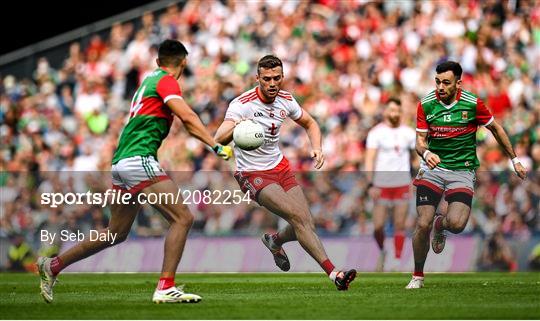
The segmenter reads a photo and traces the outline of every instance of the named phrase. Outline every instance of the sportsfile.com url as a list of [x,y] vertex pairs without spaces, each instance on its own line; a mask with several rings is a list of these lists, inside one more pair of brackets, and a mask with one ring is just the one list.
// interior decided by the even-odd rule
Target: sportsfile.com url
[[176,193],[141,193],[135,194],[123,193],[119,190],[109,189],[102,193],[96,193],[89,191],[81,193],[72,192],[64,193],[41,193],[41,205],[47,205],[53,208],[63,205],[97,205],[103,207],[110,205],[149,204],[149,205],[164,204],[173,204],[198,205],[202,204],[209,205],[237,205],[243,202],[250,204],[251,201],[249,191],[245,194],[239,190],[192,190],[194,191],[178,189]]

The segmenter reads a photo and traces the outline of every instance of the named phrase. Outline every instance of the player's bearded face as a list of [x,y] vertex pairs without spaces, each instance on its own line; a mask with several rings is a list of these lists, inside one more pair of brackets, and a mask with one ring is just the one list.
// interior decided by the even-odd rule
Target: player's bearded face
[[384,115],[391,125],[396,127],[400,124],[401,112],[401,107],[394,102],[391,102],[386,108]]
[[264,97],[271,101],[273,101],[278,94],[282,84],[283,80],[283,72],[281,67],[270,68],[260,68],[258,72],[257,79],[260,88]]
[[461,80],[456,78],[452,71],[447,71],[436,75],[435,79],[437,92],[441,100],[445,102],[450,102],[454,100],[457,91],[461,86]]

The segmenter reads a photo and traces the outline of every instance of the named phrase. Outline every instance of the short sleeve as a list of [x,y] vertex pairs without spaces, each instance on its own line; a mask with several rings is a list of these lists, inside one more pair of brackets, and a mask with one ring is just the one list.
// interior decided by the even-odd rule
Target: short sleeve
[[292,97],[292,101],[291,99],[288,104],[289,108],[289,117],[294,120],[298,120],[302,117],[303,111],[302,109],[294,97],[290,96]]
[[242,119],[243,115],[242,110],[242,105],[237,101],[232,101],[229,105],[225,115],[225,119],[224,120],[234,121],[238,121]]
[[421,132],[428,132],[429,128],[429,126],[426,120],[426,117],[422,106],[420,102],[418,103],[417,112],[417,120],[416,131]]
[[494,117],[493,116],[489,110],[480,98],[477,98],[476,113],[476,118],[477,122],[479,125],[486,126],[490,124],[494,121]]
[[366,148],[372,149],[376,149],[379,147],[378,144],[378,138],[377,140],[378,135],[376,134],[376,130],[372,129],[373,130],[369,131],[366,141]]
[[182,95],[180,87],[177,81],[170,75],[166,75],[160,79],[157,85],[156,90],[159,96],[163,99],[164,103],[167,103],[170,99],[177,98],[182,99]]

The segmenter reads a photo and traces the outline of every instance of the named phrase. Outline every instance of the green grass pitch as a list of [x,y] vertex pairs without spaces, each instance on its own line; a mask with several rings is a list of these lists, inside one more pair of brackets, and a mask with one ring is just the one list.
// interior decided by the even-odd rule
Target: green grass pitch
[[204,300],[197,304],[152,304],[151,299],[158,275],[154,274],[62,274],[55,288],[55,302],[47,305],[39,295],[38,276],[29,274],[13,274],[1,273],[0,278],[0,315],[2,319],[540,319],[540,273],[476,273],[454,274],[426,274],[425,288],[416,290],[404,290],[411,274],[373,273],[360,273],[348,292],[339,292],[324,274],[313,273],[217,274],[177,274],[177,284],[185,283],[185,291],[200,294]]

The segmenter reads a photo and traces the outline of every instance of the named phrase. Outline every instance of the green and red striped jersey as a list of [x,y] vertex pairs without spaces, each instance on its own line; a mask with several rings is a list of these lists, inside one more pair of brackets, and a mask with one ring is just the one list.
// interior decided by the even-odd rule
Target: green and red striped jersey
[[455,101],[449,105],[444,104],[439,98],[438,93],[434,90],[427,95],[418,103],[417,112],[417,132],[428,132],[428,146],[429,150],[438,155],[441,160],[439,167],[451,170],[469,170],[476,169],[479,165],[479,161],[476,154],[476,132],[479,125],[485,126],[490,124],[494,119],[491,113],[480,99],[470,92],[459,89]]
[[130,117],[120,136],[117,148],[113,157],[112,163],[115,164],[122,159],[135,156],[154,156],[157,160],[157,152],[162,142],[168,134],[173,120],[173,113],[166,104],[170,99],[177,98],[182,99],[180,87],[176,79],[160,68],[154,71],[145,78],[136,92],[132,100],[130,111]]

